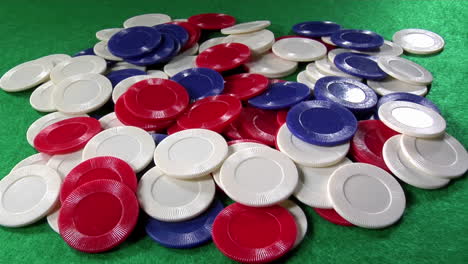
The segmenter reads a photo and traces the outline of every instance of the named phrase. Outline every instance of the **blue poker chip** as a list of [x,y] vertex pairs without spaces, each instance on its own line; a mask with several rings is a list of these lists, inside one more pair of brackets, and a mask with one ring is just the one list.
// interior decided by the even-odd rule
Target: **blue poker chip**
[[[387,102],[392,101],[406,101],[416,103],[427,107],[434,110],[435,111],[440,114],[440,110],[433,102],[428,99],[424,97],[409,93],[401,92],[397,92],[399,93],[393,93],[382,96],[379,100],[377,104],[377,109],[382,105]],[[375,118],[379,120],[378,113],[376,110]]]
[[286,123],[292,134],[302,140],[311,144],[322,146],[332,146],[342,144],[348,142],[354,135],[357,129],[357,120],[351,111],[337,104],[329,101],[321,100],[313,100],[299,103],[289,110],[286,119]]
[[106,77],[111,81],[112,87],[114,87],[120,82],[123,80],[133,76],[141,75],[145,75],[148,74],[144,71],[137,69],[123,69],[121,70],[113,71],[107,74]]
[[361,114],[364,112],[369,112],[374,110],[378,100],[378,98],[374,90],[363,83],[351,78],[332,76],[327,76],[317,80],[314,90],[315,97],[319,100],[327,100],[338,104],[346,108],[356,114]]
[[192,68],[185,70],[178,73],[170,79],[182,85],[187,91],[192,101],[201,99],[208,96],[218,95],[221,94],[224,88],[224,80],[221,74],[211,69],[207,68]]
[[178,45],[176,41],[175,41],[173,37],[167,34],[162,34],[162,39],[160,44],[154,49],[151,52],[139,57],[127,58],[124,60],[130,63],[141,66],[145,66],[150,65],[167,62],[173,57],[175,56],[178,51]]
[[181,26],[174,24],[160,24],[152,27],[157,30],[159,32],[166,33],[171,35],[178,39],[182,47],[186,44],[189,39],[189,34],[186,29]]
[[327,21],[306,21],[308,22],[304,22],[296,24],[292,27],[292,31],[296,34],[301,36],[310,37],[316,37],[329,36],[334,33],[341,29],[340,25],[333,22]]
[[366,79],[373,80],[379,80],[384,79],[388,75],[378,66],[376,57],[365,54],[356,53],[350,52],[345,52],[335,56],[334,63],[338,69],[342,71],[351,75]]
[[115,34],[109,39],[108,44],[108,48],[110,52],[114,55],[118,57],[124,58],[128,58],[137,57],[150,52],[160,44],[162,37],[160,33],[152,27],[137,26],[124,29]]
[[212,238],[212,229],[213,223],[216,217],[224,208],[223,204],[219,200],[215,199],[209,209],[202,214],[195,218],[187,221],[179,222],[165,222],[150,218],[145,229],[147,234],[156,242],[166,247],[171,248],[183,249],[196,247],[209,242]]
[[384,41],[383,37],[374,32],[365,30],[344,29],[346,30],[341,30],[337,31],[330,36],[333,43],[338,46],[343,48],[347,48],[351,49],[364,51],[377,49],[383,45]]
[[306,85],[301,83],[288,81],[289,82],[281,82],[273,84],[263,93],[247,101],[249,104],[257,108],[268,110],[274,110],[287,108],[292,106],[302,101],[306,100],[310,98],[311,94],[310,88]]
[[157,145],[169,135],[166,134],[154,133],[150,133],[150,135],[151,135],[153,139],[156,144]]

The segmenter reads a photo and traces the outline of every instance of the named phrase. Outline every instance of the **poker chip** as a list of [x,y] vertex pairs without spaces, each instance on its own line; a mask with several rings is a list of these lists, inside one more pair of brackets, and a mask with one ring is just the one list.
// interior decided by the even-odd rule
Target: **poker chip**
[[273,53],[277,56],[286,60],[301,62],[314,61],[323,58],[326,54],[326,47],[321,43],[315,40],[306,38],[288,38],[279,40],[273,44],[272,49]]
[[389,168],[387,167],[382,155],[382,150],[385,142],[390,138],[398,134],[398,133],[388,128],[380,120],[367,120],[358,122],[358,128],[351,142],[350,156],[358,162],[368,163],[390,172]]
[[244,263],[266,263],[277,259],[284,255],[293,247],[297,237],[297,227],[293,216],[289,213],[287,209],[277,205],[264,208],[257,208],[244,206],[238,203],[234,203],[223,210],[216,218],[213,225],[213,240],[217,248],[226,256],[236,261]]
[[333,61],[337,68],[346,73],[355,76],[371,80],[379,80],[384,79],[387,75],[379,66],[377,63],[377,58],[375,57],[364,54],[349,52],[345,52],[337,55],[336,56]]
[[210,205],[214,198],[215,192],[215,186],[211,176],[204,176],[192,181],[177,179],[166,174],[157,167],[154,167],[145,173],[140,180],[137,193],[138,199],[143,210],[150,216],[160,221],[169,222],[178,222],[192,219],[203,213]]
[[209,68],[221,72],[233,69],[245,63],[249,60],[251,53],[249,47],[243,44],[237,43],[225,43],[216,45],[205,50],[198,55],[196,60],[196,64],[198,67]]
[[339,47],[357,50],[364,51],[376,49],[382,46],[384,42],[383,37],[371,31],[365,30],[346,29],[342,29],[333,33],[330,37],[332,42]]
[[[275,150],[263,147],[245,149],[238,151],[227,158],[221,167],[220,172],[220,181],[224,191],[231,199],[244,205],[256,207],[261,207],[270,206],[287,199],[294,191],[298,182],[298,174],[295,164],[284,154]],[[259,175],[258,171],[264,172]]]
[[171,77],[182,71],[192,68],[196,68],[195,62],[196,56],[180,56],[182,57],[177,57],[172,60],[167,64],[164,67],[164,72],[170,77]]
[[260,74],[248,73],[244,73],[240,74],[232,75],[224,78],[224,87],[223,94],[227,94],[235,97],[241,100],[247,100],[260,94],[268,88],[269,84],[269,80],[264,76]]
[[136,127],[126,126],[107,129],[94,136],[86,145],[83,151],[83,160],[85,160],[100,156],[112,156],[121,159],[129,164],[136,173],[144,169],[150,163],[155,148],[155,144],[151,136],[145,131]]
[[173,24],[178,25],[182,27],[186,30],[189,35],[189,38],[187,42],[182,49],[182,50],[186,50],[196,45],[199,40],[201,35],[201,31],[199,27],[190,23],[186,21],[175,21],[175,20],[169,23]]
[[100,123],[95,119],[88,117],[75,117],[60,121],[48,126],[38,133],[34,140],[34,147],[39,151],[50,155],[70,153],[79,150],[84,147],[89,140],[101,131]]
[[172,248],[185,249],[200,246],[212,240],[212,226],[216,217],[224,208],[223,204],[218,200],[215,200],[210,207],[205,212],[193,219],[181,222],[165,222],[150,218],[146,224],[145,229],[147,234],[155,241],[161,245],[167,247]]
[[55,85],[52,81],[48,81],[42,84],[33,91],[30,97],[30,105],[36,110],[42,112],[51,112],[56,111],[56,108],[52,99],[52,96],[56,86]]
[[335,64],[329,62],[328,58],[323,58],[321,59],[314,62],[316,63],[312,63],[308,65],[307,66],[307,72],[313,77],[317,80],[325,76],[317,77],[314,73],[313,65],[319,73],[319,74],[337,76],[343,77],[352,78],[359,80],[361,80],[361,78],[346,73],[336,67]]
[[124,29],[122,28],[106,28],[108,29],[103,29],[96,32],[96,37],[98,40],[105,41],[109,41],[110,38],[114,35]]
[[425,138],[417,138],[405,135],[401,136],[401,149],[409,162],[421,171],[431,176],[450,179],[457,178],[463,176],[468,169],[468,154],[464,146],[453,137],[445,132],[444,134],[437,138],[423,139]]
[[166,62],[168,61],[176,55],[180,48],[179,44],[175,38],[168,34],[162,34],[161,42],[158,46],[149,52],[139,56],[130,58],[126,58],[126,61],[136,65],[144,66]]
[[431,54],[436,53],[440,51],[444,48],[445,42],[443,38],[437,34],[433,32],[427,30],[419,29],[405,29],[397,32],[393,35],[392,40],[403,48],[406,52],[414,54]]
[[[119,97],[123,94],[134,84],[140,81],[141,81],[153,78],[159,78],[161,77],[156,77],[152,75],[135,75],[137,76],[132,76],[125,79],[119,82],[114,88],[112,92],[112,99],[114,103],[116,103]],[[168,77],[164,78],[167,79],[167,78]]]
[[329,21],[309,21],[307,22],[298,23],[292,27],[292,31],[296,34],[303,36],[316,38],[315,37],[329,36],[337,31],[341,29],[341,26],[333,22]]
[[102,58],[97,56],[91,55],[81,55],[83,56],[74,57],[55,66],[50,72],[50,78],[54,83],[59,84],[62,80],[66,79],[75,75],[88,73],[101,74],[106,70],[107,66],[106,61]]
[[226,126],[231,123],[240,115],[242,107],[241,101],[231,95],[220,95],[216,96],[212,96],[206,97],[197,101],[192,105],[188,109],[182,116],[177,119],[178,126],[184,129],[197,128],[201,128],[219,132],[223,131]]
[[188,104],[189,97],[185,89],[181,85],[174,81],[163,79],[152,78],[141,81],[132,85],[125,94],[125,104],[130,112],[137,117],[144,119],[156,119],[161,121],[175,118],[185,110]]
[[203,13],[205,14],[200,14],[192,16],[188,18],[188,22],[197,26],[202,29],[207,30],[217,30],[233,26],[236,22],[235,18],[231,16],[226,14],[214,13]]
[[58,222],[60,234],[64,241],[71,247],[79,251],[90,253],[97,253],[109,250],[121,244],[131,233],[135,227],[138,219],[139,209],[138,201],[132,190],[125,185],[119,182],[111,180],[95,180],[82,185],[73,191],[64,202],[60,210]]
[[267,20],[260,20],[258,21],[246,22],[244,23],[236,24],[232,26],[225,28],[221,29],[221,33],[224,34],[242,34],[249,33],[257,31],[259,31],[266,28],[271,25],[271,22]]
[[354,226],[354,225],[350,223],[345,219],[340,216],[336,211],[332,209],[314,208],[313,208],[316,213],[324,219],[334,224],[344,226]]
[[199,52],[201,53],[205,50],[214,46],[219,45],[217,44],[222,44],[225,37],[224,36],[222,37],[211,38],[205,41],[201,44],[200,43]]
[[135,76],[143,76],[147,74],[145,71],[138,69],[123,69],[121,70],[116,70],[111,72],[106,75],[107,78],[111,81],[112,87],[116,87],[119,83],[128,78]]
[[346,108],[356,114],[372,111],[375,107],[377,103],[377,96],[373,90],[364,84],[356,80],[349,78],[333,76],[327,76],[316,81],[314,92],[316,99],[321,100],[327,100],[338,104]]
[[425,106],[416,103],[404,101],[390,101],[381,105],[378,110],[378,115],[380,119],[385,125],[394,130],[403,134],[416,137],[427,138],[437,137],[443,134],[446,127],[446,123],[443,117],[431,109]]
[[302,241],[307,233],[307,229],[308,225],[306,216],[303,210],[296,204],[290,200],[286,200],[282,202],[279,205],[287,209],[292,216],[293,216],[296,223],[297,233],[296,240],[294,244],[293,248],[297,247]]
[[287,125],[292,134],[302,140],[308,143],[321,146],[334,146],[346,143],[352,138],[357,129],[357,120],[351,112],[345,108],[335,103],[321,100],[301,102],[290,109],[287,116]]
[[240,123],[240,118],[238,118],[228,125],[227,126],[222,132],[225,137],[231,140],[240,140],[245,139],[250,137],[240,130],[240,126],[241,122]]
[[0,88],[7,92],[16,92],[23,91],[38,85],[46,81],[54,66],[52,63],[45,60],[36,60],[32,61],[26,62],[16,66],[5,73],[0,79]]
[[401,56],[403,53],[403,48],[398,44],[390,41],[384,40],[384,41],[383,45],[378,48],[374,50],[362,51],[354,51],[356,52],[365,54],[376,57],[383,56]]
[[410,93],[419,96],[425,96],[428,92],[427,86],[423,85],[415,85],[403,82],[399,80],[395,79],[391,77],[386,77],[388,78],[378,81],[367,80],[367,85],[373,89],[377,94],[383,96],[396,93]]
[[254,73],[261,74],[269,78],[280,78],[292,74],[296,70],[298,66],[298,62],[286,60],[279,57],[272,53],[266,53],[256,58],[252,58],[252,60],[246,63],[245,66],[249,73]]
[[222,43],[240,43],[245,45],[249,47],[252,54],[255,55],[259,55],[264,53],[270,50],[275,42],[275,38],[273,33],[269,30],[264,29],[262,30],[248,33],[240,34],[229,35],[222,40]]
[[428,174],[422,172],[409,162],[407,157],[402,153],[400,144],[402,135],[396,135],[385,142],[382,153],[386,164],[392,173],[398,178],[402,181],[408,184],[418,188],[425,189],[436,189],[441,188],[447,185],[451,181],[448,179],[444,179],[440,177],[434,177]]
[[347,154],[350,147],[350,143],[346,143],[331,147],[324,147],[307,143],[294,136],[288,128],[286,124],[283,124],[279,130],[276,138],[276,142],[279,150],[290,158],[297,164],[314,167],[325,167],[333,165],[341,161]]
[[379,168],[372,165],[361,163],[353,163],[338,168],[331,176],[328,183],[328,192],[334,208],[341,216],[351,223],[357,226],[374,229],[379,228],[384,228],[398,221],[402,216],[405,209],[406,203],[405,195],[400,185],[390,174]]
[[191,179],[200,177],[208,174],[218,168],[227,156],[228,150],[227,144],[223,137],[217,133],[209,130],[201,129],[189,129],[172,134],[157,146],[154,155],[154,161],[160,170],[169,176],[181,179]]
[[45,217],[57,202],[60,189],[61,181],[60,177],[54,170],[43,165],[31,165],[19,168],[13,171],[6,177],[0,180],[0,212],[0,225],[7,227],[19,227],[28,225],[36,222]]
[[290,107],[298,103],[307,99],[311,96],[310,88],[304,84],[296,82],[291,82],[283,82],[270,85],[268,89],[263,93],[259,95],[248,100],[248,103],[253,106],[261,109],[272,110],[282,109]]
[[48,214],[46,218],[49,226],[54,232],[59,233],[60,233],[59,231],[58,222],[58,218],[60,210],[60,206],[56,206],[58,207],[52,211],[52,212]]
[[133,27],[142,26],[150,27],[156,25],[166,23],[171,21],[171,17],[165,14],[154,13],[152,14],[145,14],[132,17],[126,20],[123,24],[125,28],[129,28]]
[[441,113],[438,107],[432,102],[428,99],[424,97],[416,95],[409,93],[402,92],[398,93],[394,93],[382,96],[379,100],[377,106],[377,110],[381,106],[387,102],[392,101],[404,101],[416,103],[422,105],[431,109],[435,111],[440,114]]
[[178,39],[182,46],[186,46],[185,45],[188,41],[190,36],[187,30],[183,27],[179,25],[175,24],[160,24],[152,27],[158,31],[158,32],[162,32],[167,33],[173,36],[177,39]]
[[108,43],[105,41],[100,41],[94,45],[93,50],[94,54],[109,61],[123,61],[123,58],[119,57],[116,56],[109,51]]
[[433,79],[433,77],[431,73],[423,67],[409,60],[399,57],[387,56],[377,58],[378,66],[386,73],[394,78],[399,80],[405,82],[415,85],[427,85],[431,83]]
[[52,156],[42,153],[36,153],[24,159],[19,162],[11,169],[10,173],[15,170],[20,168],[23,167],[31,165],[46,165],[49,160],[51,157]]
[[203,98],[209,96],[217,95],[221,94],[224,88],[224,81],[222,75],[215,71],[209,68],[195,68],[195,67],[180,72],[172,77],[171,80],[179,84],[184,87],[188,94],[191,100],[195,101]]
[[308,88],[313,92],[315,85],[315,80],[314,80],[307,75],[306,71],[302,71],[298,73],[297,78],[297,82],[307,85]]
[[109,128],[121,126],[126,126],[121,122],[120,122],[115,113],[116,112],[112,112],[102,117],[98,120],[100,122],[101,126],[104,130]]
[[59,155],[53,155],[48,161],[46,165],[51,168],[55,170],[63,180],[74,167],[81,163],[83,159],[82,156],[83,150],[78,151],[67,154]]
[[329,73],[324,73],[321,71],[319,71],[317,66],[316,62],[312,62],[312,63],[307,64],[306,68],[305,73],[310,80],[314,82],[314,87],[317,80],[318,80],[329,75]]
[[279,126],[276,121],[276,111],[257,109],[259,108],[245,107],[242,111],[238,119],[239,125],[239,130],[241,134],[245,134],[249,138],[257,140],[263,143],[271,146],[275,146],[275,140],[276,136]]
[[70,171],[64,179],[60,193],[60,200],[62,204],[71,193],[80,186],[87,183],[95,180],[104,179],[112,180],[120,182],[124,184],[132,190],[136,192],[137,184],[137,178],[132,168],[127,163],[120,159],[109,156],[103,156],[89,159],[80,163]]
[[349,49],[337,48],[334,49],[329,51],[327,55],[328,60],[334,65],[334,58],[338,55],[342,53],[349,52],[357,52],[359,51],[354,51]]

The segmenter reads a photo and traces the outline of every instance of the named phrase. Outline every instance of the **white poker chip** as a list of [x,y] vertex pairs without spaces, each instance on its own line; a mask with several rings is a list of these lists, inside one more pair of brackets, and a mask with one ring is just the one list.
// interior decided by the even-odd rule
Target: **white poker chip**
[[433,81],[433,77],[431,73],[422,66],[411,61],[400,57],[388,56],[377,57],[378,66],[385,72],[392,77],[401,81],[416,85],[428,85]]
[[284,59],[293,61],[302,62],[314,61],[323,58],[327,54],[327,50],[325,46],[321,43],[317,41],[312,39],[302,38],[284,38],[286,39],[281,39],[274,43],[272,47],[272,50],[274,54]]
[[207,175],[220,167],[222,162],[226,159],[228,152],[228,147],[224,138],[216,132],[204,129],[188,129],[170,135],[157,145],[154,155],[154,162],[167,176],[183,179],[192,179]]
[[155,147],[155,143],[151,135],[145,131],[139,128],[131,126],[123,126],[121,127],[116,127],[104,130],[92,138],[86,145],[83,151],[83,160],[85,160],[100,156],[111,156],[119,158],[128,163],[132,167],[135,172],[139,172],[145,168],[151,161]]
[[220,173],[220,180],[225,192],[231,199],[244,205],[255,207],[261,207],[270,206],[285,200],[293,193],[298,183],[298,172],[294,162],[284,154],[271,148],[260,147],[258,148],[250,148],[238,151],[226,159],[221,168]]
[[439,35],[433,32],[427,30],[421,29],[405,29],[397,32],[393,35],[392,40],[403,48],[406,52],[416,54],[431,54],[436,53],[440,51],[444,48],[445,42],[443,38]]
[[78,74],[65,79],[57,84],[53,94],[53,101],[56,108],[61,112],[71,114],[82,114],[91,112],[97,110],[102,106],[110,99],[112,92],[112,85],[109,79],[99,74],[88,73],[84,74]]
[[429,139],[417,138],[404,135],[401,138],[401,145],[402,151],[408,159],[408,161],[421,171],[435,177],[451,179],[463,176],[468,169],[468,155],[466,150],[462,144],[449,134],[446,133],[438,138]]
[[285,154],[295,162],[304,166],[317,167],[328,167],[341,161],[348,153],[350,146],[349,142],[340,145],[329,147],[318,146],[302,141],[291,133],[286,124],[282,125],[277,134],[276,141],[278,147],[281,152]]
[[116,112],[112,112],[100,118],[99,121],[101,125],[101,126],[104,130],[107,129],[115,127],[124,126],[125,126],[124,124],[120,122],[115,113]]
[[307,85],[311,91],[313,91],[315,86],[315,82],[317,81],[311,79],[307,74],[305,70],[300,72],[299,72],[296,78],[297,82]]
[[93,48],[94,53],[98,56],[103,58],[107,60],[116,61],[123,61],[123,59],[112,54],[109,50],[107,45],[107,41],[101,41],[97,43],[96,43],[94,47]]
[[329,198],[328,191],[328,182],[333,172],[344,165],[353,163],[349,159],[345,158],[338,163],[328,167],[324,167],[318,168],[307,166],[301,165],[297,165],[299,174],[299,180],[298,185],[294,193],[294,195],[298,200],[307,205],[312,207],[319,208],[329,209],[333,208],[333,204]]
[[264,53],[271,49],[275,40],[274,33],[268,30],[264,29],[259,31],[244,34],[240,34],[230,35],[224,38],[222,42],[225,43],[240,43],[245,45],[249,47],[253,55],[259,55]]
[[199,45],[200,44],[196,43],[194,45],[178,54],[175,58],[178,58],[184,56],[192,56],[198,53],[199,49]]
[[384,44],[375,51],[353,51],[353,52],[365,54],[378,57],[381,56],[399,56],[403,54],[403,48],[397,44],[393,42],[386,40],[384,40]]
[[401,149],[401,135],[396,135],[386,141],[383,147],[382,154],[385,163],[392,173],[398,178],[402,181],[408,184],[418,188],[425,189],[435,189],[443,187],[447,185],[450,181],[449,179],[445,179],[438,177],[434,177],[429,175],[418,169],[408,161],[407,155],[404,155]]
[[125,61],[118,61],[120,62],[116,62],[109,70],[109,72],[125,69],[136,69],[144,71],[146,71],[146,67],[144,66],[140,66],[129,63]]
[[147,73],[149,75],[153,78],[167,79],[169,78],[166,73],[162,72],[164,71],[156,70],[148,70]]
[[424,138],[431,138],[439,136],[443,134],[446,128],[446,122],[442,116],[433,110],[422,105],[411,102],[403,101],[391,101],[385,103],[378,108],[378,115],[381,121],[390,128],[405,135]]
[[196,60],[197,56],[184,56],[180,57],[177,57],[173,59],[167,64],[163,67],[164,72],[170,77],[171,77],[184,70],[197,67],[195,63],[195,58]]
[[335,44],[331,41],[331,37],[329,36],[322,36],[321,39],[323,42],[327,44],[332,46],[336,46],[336,44]]
[[376,93],[382,96],[393,93],[404,92],[413,94],[421,96],[425,96],[428,91],[427,86],[423,85],[415,85],[404,82],[391,77],[388,77],[383,80],[377,81],[367,80],[367,85],[373,89]]
[[222,43],[225,38],[226,37],[215,37],[217,38],[212,38],[205,41],[201,44],[200,43],[199,49],[199,53],[200,53],[209,48]]
[[325,57],[323,58],[315,61],[315,65],[318,71],[323,74],[329,76],[329,75],[350,78],[359,80],[363,80],[361,78],[347,74],[340,70],[332,63],[328,60],[329,59]]
[[7,92],[16,92],[23,91],[36,86],[48,80],[50,74],[54,66],[50,61],[46,60],[35,60],[33,61],[29,61],[18,65],[6,72],[0,79],[0,88]]
[[[249,148],[262,147],[268,147],[268,146],[261,144],[253,142],[241,142],[228,146],[228,153],[227,158],[238,151]],[[221,185],[220,176],[220,169],[218,169],[214,171],[213,170],[212,175],[214,180],[218,187],[222,190],[224,189]]]
[[161,171],[158,167],[154,167],[145,173],[139,182],[138,186],[137,195],[142,209],[151,217],[161,221],[170,222],[176,222],[189,220],[201,214],[209,207],[215,196],[215,184],[210,176],[206,176],[193,180],[184,180],[178,179],[168,176]]
[[81,115],[72,115],[59,112],[53,112],[41,117],[32,123],[29,127],[26,133],[26,137],[29,144],[34,147],[34,139],[39,132],[43,129],[50,125],[66,119],[83,116],[89,116],[85,114]]
[[72,58],[70,55],[64,54],[52,54],[36,59],[39,60],[44,60],[49,62],[52,63],[53,66],[55,66],[58,64],[71,59]]
[[153,13],[155,14],[145,14],[132,17],[126,20],[123,24],[125,28],[133,27],[138,26],[147,26],[149,27],[170,22],[171,20],[170,16],[169,16],[165,14]]
[[57,84],[63,80],[69,77],[80,74],[89,73],[102,74],[106,69],[107,65],[106,61],[102,58],[98,56],[92,55],[84,55],[82,56],[74,57],[55,66],[50,73],[50,78],[53,82]]
[[56,85],[51,81],[47,81],[35,89],[30,96],[30,104],[32,108],[38,111],[45,112],[51,112],[56,111],[56,109],[52,99],[52,96]]
[[32,165],[20,168],[14,171],[0,181],[0,225],[8,227],[19,227],[28,225],[36,222],[46,216],[48,212],[52,209],[58,200],[61,184],[61,177],[52,169],[43,165]]
[[38,153],[30,156],[17,163],[12,169],[11,172],[22,167],[33,165],[46,165],[49,160],[51,157],[52,156],[42,153]]
[[47,163],[47,166],[53,169],[58,172],[59,176],[63,179],[65,179],[65,178],[71,170],[83,161],[82,156],[83,155],[83,151],[81,150],[79,151],[74,152],[67,154],[59,155],[55,155],[51,157]]
[[269,78],[281,78],[293,73],[298,67],[298,63],[293,61],[289,61],[281,58],[272,53],[267,53],[251,60],[251,61],[246,63],[245,66],[248,69],[249,73],[254,73],[261,74]]
[[242,23],[234,25],[233,26],[221,29],[221,33],[226,35],[231,34],[240,34],[249,33],[262,30],[266,28],[271,25],[271,22],[267,20],[258,20],[260,21],[255,21]]
[[303,240],[307,232],[308,225],[307,218],[303,210],[296,204],[290,200],[286,200],[278,204],[288,210],[291,215],[293,216],[296,223],[297,231],[297,235],[296,240],[293,246],[293,248],[297,247]]
[[334,63],[334,60],[336,56],[342,53],[349,52],[355,52],[355,51],[347,49],[340,48],[337,48],[330,50],[327,55],[328,59],[331,63]]
[[315,82],[319,79],[327,76],[329,76],[319,71],[315,63],[316,62],[312,62],[308,64],[307,65],[305,71],[305,72],[309,78]]
[[115,34],[124,29],[122,28],[109,28],[107,29],[103,29],[96,32],[96,37],[98,40],[105,41],[109,41],[110,38]]
[[60,206],[58,203],[56,207],[51,213],[50,212],[47,216],[47,221],[50,228],[57,233],[61,233],[59,231],[58,223],[58,219],[60,211]]
[[362,163],[355,163],[345,165],[337,169],[331,176],[328,183],[328,192],[335,211],[342,217],[351,223],[357,226],[374,229],[387,227],[398,221],[402,216],[405,210],[406,202],[404,191],[398,182],[387,172],[373,165]]
[[[119,97],[125,93],[132,85],[140,81],[157,77],[150,75],[136,75],[138,76],[133,76],[125,79],[119,82],[114,88],[112,92],[112,99],[114,103],[116,103]],[[165,72],[164,75],[166,75]]]

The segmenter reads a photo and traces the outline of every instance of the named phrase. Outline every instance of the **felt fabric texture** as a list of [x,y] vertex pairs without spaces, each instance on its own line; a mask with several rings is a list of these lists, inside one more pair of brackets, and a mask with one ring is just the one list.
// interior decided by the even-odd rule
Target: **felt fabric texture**
[[[404,55],[433,72],[434,80],[428,98],[437,104],[447,121],[447,131],[467,147],[468,141],[468,100],[466,94],[468,72],[467,68],[468,4],[467,0],[425,0],[421,1],[389,0],[374,1],[344,0],[239,0],[235,1],[213,0],[178,0],[164,1],[146,0],[134,1],[112,0],[91,1],[35,0],[3,0],[0,4],[0,16],[2,20],[0,28],[0,75],[19,63],[55,53],[73,54],[96,44],[95,32],[104,28],[119,27],[127,17],[147,13],[166,13],[175,18],[185,18],[197,13],[222,12],[235,16],[239,22],[268,19],[272,21],[271,30],[278,36],[290,34],[290,29],[295,23],[311,20],[332,20],[347,28],[368,29],[379,33],[390,40],[394,32],[406,28],[421,28],[433,31],[444,37],[447,46],[440,54],[429,56]],[[407,197],[407,208],[401,221],[391,227],[381,230],[371,230],[338,226],[321,219],[312,209],[302,205],[309,221],[309,230],[301,245],[278,263],[431,263],[468,263],[468,181],[466,177],[453,181],[447,188],[431,191],[421,190],[402,184]],[[59,236],[50,229],[44,219],[35,224],[24,228],[0,228],[0,263],[207,263],[234,263],[221,254],[212,243],[191,250],[180,250],[168,249],[158,245],[145,235],[142,224],[127,241],[113,251],[100,254],[83,254],[68,247]],[[29,104],[30,91],[15,93],[0,92],[0,178],[7,174],[16,163],[36,151],[26,143],[25,133],[30,124],[42,115],[31,108]],[[296,80],[293,74],[287,80]]]

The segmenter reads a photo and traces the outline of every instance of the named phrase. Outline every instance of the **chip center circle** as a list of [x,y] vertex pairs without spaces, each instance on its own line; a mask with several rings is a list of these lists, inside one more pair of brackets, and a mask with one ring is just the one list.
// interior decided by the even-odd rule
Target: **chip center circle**
[[2,195],[2,204],[5,209],[13,213],[21,213],[27,211],[31,209],[40,202],[46,193],[47,189],[46,183],[45,183],[43,178],[35,175],[31,175],[29,176],[20,178],[9,187]]
[[172,89],[168,87],[163,85],[159,85],[155,86],[151,85],[145,87],[140,90],[137,96],[137,102],[142,105],[143,108],[154,110],[163,110],[173,106],[176,100],[177,96]]
[[[190,164],[195,165],[203,162],[210,158],[214,150],[213,144],[207,140],[202,138],[196,137],[190,137],[181,139],[170,147],[168,151],[168,155],[170,160],[178,161],[184,164]],[[188,150],[197,150],[195,151],[186,151]]]
[[214,101],[204,104],[200,104],[200,105],[192,109],[189,113],[189,118],[191,118],[195,117],[198,121],[203,122],[210,121],[221,117],[226,114],[226,113],[229,109],[229,105],[227,103],[220,101]]
[[117,173],[113,170],[109,168],[95,168],[86,172],[81,175],[80,176],[75,186],[79,186],[91,181],[99,179],[105,179],[119,181],[119,182],[122,180],[119,175],[118,173]]
[[244,189],[255,193],[262,192],[267,192],[272,190],[282,181],[283,177],[283,171],[282,167],[272,160],[259,157],[253,157],[243,161],[236,167],[235,174],[235,178],[237,183]]
[[[351,206],[360,210],[361,211],[372,214],[383,212],[387,209],[391,202],[391,196],[386,186],[379,180],[375,178],[368,175],[359,174],[355,174],[347,179],[343,186],[343,192],[346,199],[351,205]],[[372,199],[368,198],[372,197]]]
[[229,223],[228,232],[234,242],[246,248],[264,248],[271,245],[277,241],[281,230],[281,226],[277,219],[271,214],[266,212],[248,211],[244,211],[244,212],[234,215]]
[[333,82],[328,86],[328,90],[336,97],[352,103],[358,103],[363,102],[366,98],[366,94],[357,86],[351,83],[341,82]]
[[[186,181],[173,178],[169,178],[168,176],[164,176],[158,178],[153,184],[151,192],[153,199],[157,202],[163,206],[172,207],[181,207],[190,203],[196,199],[199,194],[200,190],[200,185],[191,181]],[[172,195],[161,195],[163,194],[174,194]]]
[[311,131],[322,134],[332,134],[342,130],[341,116],[337,113],[328,109],[320,108],[313,108],[305,111],[300,115],[299,120],[301,124],[306,130]]
[[408,43],[411,43],[411,45],[420,48],[429,48],[435,44],[435,43],[434,39],[429,36],[425,34],[416,33],[405,35],[404,35],[402,40]]
[[372,36],[358,32],[347,32],[341,36],[343,40],[349,41],[355,43],[367,43],[372,42],[373,39]]
[[77,80],[66,87],[63,96],[63,104],[71,105],[88,103],[90,101],[95,97],[100,88],[97,82],[90,80]]
[[412,108],[408,107],[400,107],[393,109],[391,113],[394,118],[399,122],[402,123],[407,126],[421,128],[426,128],[432,126],[434,122],[434,120],[426,113],[417,109]]
[[51,130],[47,137],[48,141],[53,144],[65,144],[73,140],[75,140],[79,138],[85,134],[89,128],[85,125],[80,123],[66,123]]

